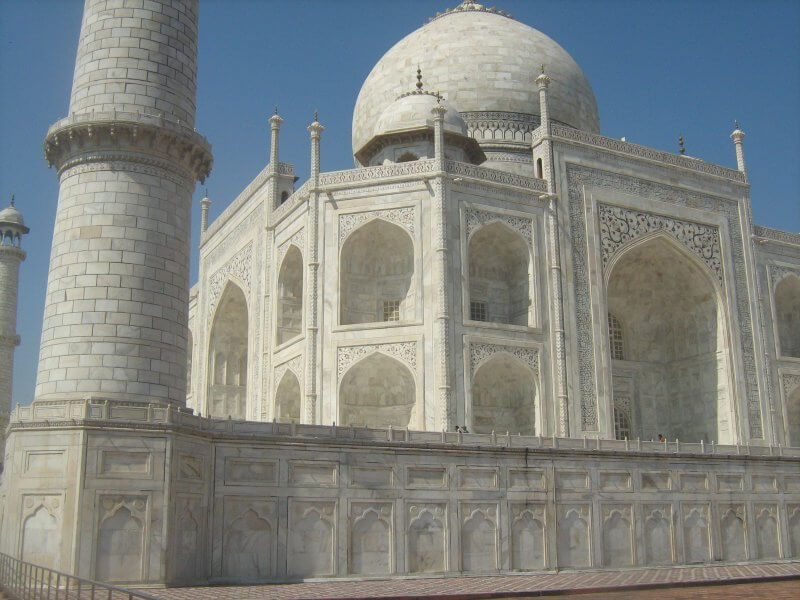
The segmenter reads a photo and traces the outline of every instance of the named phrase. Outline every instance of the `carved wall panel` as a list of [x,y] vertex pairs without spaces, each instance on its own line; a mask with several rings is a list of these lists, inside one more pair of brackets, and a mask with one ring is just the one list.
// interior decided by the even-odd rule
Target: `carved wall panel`
[[788,535],[789,539],[791,556],[796,558],[800,556],[800,504],[795,504],[793,505],[787,505],[788,525]]
[[229,279],[234,278],[238,284],[242,285],[245,293],[248,297],[251,287],[254,244],[250,242],[239,251],[221,267],[210,276],[207,290],[208,298],[208,307],[207,314],[209,319],[213,317],[215,307],[223,290]]
[[365,223],[374,219],[381,219],[398,225],[410,233],[413,240],[416,226],[416,207],[403,207],[394,209],[339,214],[339,244],[340,248],[349,235]]
[[533,219],[525,217],[496,212],[492,212],[475,208],[464,208],[464,216],[466,228],[466,239],[469,240],[473,233],[485,225],[494,222],[500,222],[505,224],[513,230],[520,234],[529,247],[533,248]]
[[708,504],[687,504],[682,507],[683,515],[684,556],[686,563],[708,562],[711,557],[709,508]]
[[578,568],[591,566],[591,507],[587,504],[578,504],[576,505],[559,505],[558,510],[557,539],[557,559],[559,567],[569,567]]
[[756,534],[757,557],[761,559],[773,559],[780,557],[780,536],[778,526],[778,521],[777,506],[768,504],[756,504],[754,507]]
[[279,245],[277,250],[276,263],[278,269],[283,264],[283,259],[291,246],[296,246],[302,255],[305,255],[305,229],[301,229],[293,234],[290,238]]
[[512,569],[524,571],[539,570],[546,568],[546,534],[545,503],[515,504],[510,504],[511,563]]
[[414,503],[407,504],[407,551],[406,562],[408,573],[433,573],[446,571],[448,566],[447,525],[447,505],[443,503]]
[[478,368],[485,362],[498,353],[503,352],[510,354],[518,359],[528,366],[538,377],[539,371],[539,358],[537,349],[526,347],[477,342],[469,342],[469,350],[471,374],[474,375]]
[[718,510],[721,516],[720,523],[720,533],[722,556],[723,560],[728,561],[742,561],[747,559],[746,518],[744,505],[740,504],[735,504],[731,505],[720,505]]
[[94,579],[111,582],[141,581],[144,577],[144,542],[147,523],[147,497],[131,495],[104,495],[99,498],[98,525]]
[[276,485],[278,478],[278,464],[276,460],[240,457],[234,457],[230,456],[225,458],[224,471],[224,484],[228,486],[240,485],[251,486],[263,486]]
[[207,516],[205,508],[201,497],[186,495],[177,498],[175,509],[176,528],[175,535],[174,576],[180,581],[195,581],[203,577],[203,565],[205,560],[204,543],[204,526]]
[[61,553],[61,531],[63,507],[63,498],[61,494],[54,495],[24,495],[23,500],[21,548],[21,559],[36,565],[58,570],[61,565],[60,557]]
[[410,369],[412,373],[416,373],[417,357],[417,342],[400,342],[396,343],[350,346],[345,346],[337,348],[337,367],[338,379],[340,383],[343,375],[351,366],[363,358],[375,352],[379,352],[397,359],[407,365]]
[[349,561],[350,573],[361,575],[386,575],[394,572],[394,560],[393,551],[395,544],[393,513],[393,502],[353,502],[350,506],[350,544]]
[[224,498],[223,517],[222,576],[244,581],[254,581],[267,579],[273,576],[275,571],[276,534],[277,530],[275,501],[258,498],[228,496]]
[[598,204],[598,216],[600,227],[602,259],[604,269],[620,251],[631,242],[652,232],[663,232],[675,238],[706,264],[719,281],[723,281],[719,232],[717,227],[685,221],[640,211],[636,211],[621,207]]
[[631,505],[608,505],[603,507],[602,539],[603,543],[603,565],[611,567],[628,567],[633,566],[635,562],[633,538],[633,521]]
[[[578,409],[580,416],[580,428],[585,431],[596,431],[598,427],[594,354],[594,340],[587,250],[584,196],[585,188],[596,186],[673,205],[714,212],[727,220],[727,230],[730,237],[730,247],[726,249],[734,266],[733,272],[725,275],[725,282],[735,288],[735,318],[738,322],[741,338],[737,340],[744,366],[743,378],[746,382],[747,414],[751,438],[760,440],[763,436],[753,334],[745,269],[744,248],[737,202],[631,177],[575,165],[567,165],[568,188],[569,236],[571,240],[571,250],[575,305],[576,344],[578,363]],[[716,241],[711,232],[704,232],[693,244],[714,263]]]
[[199,482],[205,480],[205,462],[203,456],[195,456],[183,453],[179,453],[177,462],[178,464],[178,480],[192,482]]
[[674,538],[672,520],[672,507],[668,504],[662,505],[643,505],[644,533],[644,542],[645,564],[650,565],[668,565],[674,562]]
[[319,577],[335,575],[336,501],[295,501],[291,499],[289,508],[288,569],[289,575],[301,577]]
[[498,569],[498,540],[497,531],[498,508],[496,503],[483,503],[479,504],[465,503],[461,505],[461,556],[462,570],[466,572],[490,572]]

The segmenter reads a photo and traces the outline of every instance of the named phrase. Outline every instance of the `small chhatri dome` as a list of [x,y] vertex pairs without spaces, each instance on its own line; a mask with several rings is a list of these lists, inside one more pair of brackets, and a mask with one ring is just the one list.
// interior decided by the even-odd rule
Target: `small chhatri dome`
[[[362,86],[353,113],[352,140],[354,153],[368,142],[388,105],[406,90],[406,84],[397,76],[425,56],[425,75],[458,111],[471,129],[490,113],[497,118],[520,123],[526,127],[535,126],[539,118],[539,95],[534,80],[542,63],[547,65],[548,76],[552,78],[548,99],[551,120],[590,132],[599,132],[598,111],[593,91],[580,67],[562,47],[543,33],[515,20],[502,11],[487,8],[478,2],[466,1],[436,17],[394,45],[375,65]],[[476,139],[488,149],[498,146],[497,140]],[[501,143],[505,146],[522,148],[525,144]]]
[[467,135],[467,127],[457,110],[446,101],[439,93],[425,90],[423,82],[421,69],[417,67],[417,81],[414,90],[401,94],[383,110],[375,125],[372,137],[414,129],[433,126],[433,117],[431,110],[438,104],[443,106],[447,109],[444,120],[444,130],[462,135]]
[[0,226],[5,225],[14,225],[24,233],[29,233],[29,228],[25,224],[22,215],[16,207],[13,194],[12,194],[9,206],[2,210],[0,210]]

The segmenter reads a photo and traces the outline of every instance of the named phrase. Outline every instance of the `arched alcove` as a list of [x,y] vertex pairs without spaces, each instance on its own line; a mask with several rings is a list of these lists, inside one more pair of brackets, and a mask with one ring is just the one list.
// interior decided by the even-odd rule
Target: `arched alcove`
[[126,507],[122,506],[113,515],[102,522],[99,528],[96,558],[95,579],[108,582],[140,581],[142,570],[143,532],[141,523]]
[[530,301],[530,253],[528,245],[520,234],[499,222],[493,222],[481,228],[471,237],[468,247],[469,281],[469,316],[471,320],[520,325],[529,325]]
[[472,430],[477,433],[489,433],[493,431],[500,433],[510,432],[514,434],[535,435],[535,405],[536,387],[533,374],[530,369],[518,359],[506,353],[498,353],[481,365],[475,373],[472,384]]
[[207,371],[210,375],[208,385],[207,413],[212,416],[246,419],[246,409],[248,338],[248,312],[246,300],[241,288],[232,282],[228,282],[217,306],[210,337],[209,352],[209,366]]
[[797,386],[787,398],[786,415],[787,413],[787,429],[788,445],[795,447],[800,447],[800,386]]
[[278,422],[291,423],[300,423],[300,417],[301,395],[299,380],[292,370],[287,369],[281,378],[275,396],[275,418]]
[[277,343],[282,344],[300,335],[302,327],[303,291],[303,267],[302,256],[297,246],[291,245],[286,253],[279,271],[278,282],[277,307]]
[[339,394],[341,421],[342,425],[365,425],[371,427],[410,427],[416,396],[414,379],[408,368],[397,360],[380,353],[375,353],[363,359],[348,370],[341,382]]
[[413,286],[414,264],[413,242],[407,232],[400,227],[381,219],[375,219],[364,225],[350,235],[342,247],[340,262],[340,320],[342,325],[390,321],[405,321],[413,319],[415,310]]
[[781,355],[786,356],[800,358],[800,277],[790,275],[783,278],[775,287],[775,306],[777,321],[776,325]]
[[[656,439],[659,433],[680,441],[730,443],[733,439],[733,425],[729,407],[728,388],[729,359],[724,313],[719,304],[719,295],[710,270],[682,248],[677,242],[663,235],[658,235],[627,249],[613,265],[608,281],[607,294],[609,315],[624,315],[624,353],[612,362],[613,379],[633,379],[635,392],[630,395],[629,429],[631,438]],[[627,397],[631,390],[614,390]]]

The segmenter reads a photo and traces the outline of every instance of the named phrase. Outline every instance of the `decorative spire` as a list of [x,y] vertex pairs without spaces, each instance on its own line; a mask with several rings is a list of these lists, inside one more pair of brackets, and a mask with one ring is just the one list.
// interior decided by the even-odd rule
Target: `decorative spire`
[[540,68],[540,74],[536,77],[535,82],[541,90],[542,87],[546,88],[550,83],[552,81],[550,77],[545,73],[545,65],[541,63]]
[[277,103],[274,107],[274,115],[278,115],[278,106]]
[[15,207],[15,197],[13,193],[12,192],[10,199],[10,205],[11,207]]
[[316,109],[314,112],[313,118],[313,122],[318,122],[318,112]]
[[735,145],[737,163],[737,167],[739,171],[746,174],[746,166],[743,145],[743,141],[746,135],[744,131],[741,130],[738,120],[734,120],[735,129],[730,136]]
[[686,151],[685,149],[684,138],[682,135],[679,135],[678,142],[679,148],[679,152],[681,155],[685,155]]

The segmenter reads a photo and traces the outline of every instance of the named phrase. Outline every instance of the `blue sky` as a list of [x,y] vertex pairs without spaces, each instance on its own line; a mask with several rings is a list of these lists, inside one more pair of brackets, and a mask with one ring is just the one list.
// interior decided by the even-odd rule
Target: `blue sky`
[[[746,152],[755,223],[800,232],[800,3],[793,0],[708,1],[498,0],[490,2],[558,41],[582,67],[596,94],[603,135],[675,152],[679,135],[684,134],[688,154],[734,168],[734,148],[728,137],[736,118],[747,133]],[[213,201],[212,218],[221,212],[268,162],[268,117],[277,103],[285,120],[282,130],[281,160],[294,163],[302,182],[308,174],[308,125],[316,109],[326,129],[322,144],[322,170],[346,169],[353,166],[350,139],[352,109],[362,81],[384,52],[439,11],[456,5],[460,0],[201,0],[197,129],[213,143],[215,167],[206,184]],[[15,362],[14,401],[28,404],[33,394],[52,230],[58,193],[57,177],[44,162],[41,145],[47,127],[67,113],[82,7],[79,0],[0,0],[0,205],[5,206],[12,191],[32,231],[23,241],[29,256],[22,267],[18,331],[23,338]],[[192,283],[196,280],[200,185],[195,195]]]

